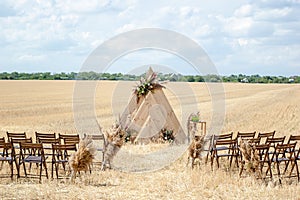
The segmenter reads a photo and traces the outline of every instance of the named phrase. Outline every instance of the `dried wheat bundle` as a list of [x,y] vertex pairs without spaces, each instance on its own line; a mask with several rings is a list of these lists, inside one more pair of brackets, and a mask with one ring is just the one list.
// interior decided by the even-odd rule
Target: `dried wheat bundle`
[[113,159],[113,158],[123,145],[125,139],[125,135],[126,131],[116,124],[116,125],[112,127],[112,128],[109,132],[105,132],[106,139],[107,143],[106,141],[104,156],[103,161],[101,168],[103,170],[105,170],[107,165],[109,165],[109,168],[111,168],[111,163]]
[[240,150],[242,154],[242,160],[241,165],[242,163],[242,167],[241,171],[245,166],[247,172],[251,173],[255,173],[259,175],[260,175],[260,168],[259,170],[260,165],[259,162],[260,160],[259,155],[257,150],[256,152],[255,144],[252,144],[250,143],[246,140],[240,139]]
[[202,136],[194,136],[194,137],[190,146],[189,145],[188,154],[188,159],[187,166],[189,162],[191,159],[191,163],[193,169],[195,159],[199,158],[200,160],[201,156],[201,153],[203,149],[205,141],[205,139],[204,141],[205,135],[200,135]]
[[82,140],[80,142],[78,151],[71,155],[69,162],[71,170],[72,170],[71,180],[73,180],[76,176],[77,172],[89,170],[93,160],[95,157],[96,153],[96,149],[92,142],[92,139],[87,136]]

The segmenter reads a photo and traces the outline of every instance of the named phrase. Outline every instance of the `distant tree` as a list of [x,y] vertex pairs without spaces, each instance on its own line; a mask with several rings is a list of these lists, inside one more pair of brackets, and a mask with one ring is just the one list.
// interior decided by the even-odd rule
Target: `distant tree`
[[186,80],[189,82],[195,82],[195,80],[194,76],[186,76]]
[[203,77],[198,75],[195,76],[195,81],[198,82],[204,82],[205,81]]

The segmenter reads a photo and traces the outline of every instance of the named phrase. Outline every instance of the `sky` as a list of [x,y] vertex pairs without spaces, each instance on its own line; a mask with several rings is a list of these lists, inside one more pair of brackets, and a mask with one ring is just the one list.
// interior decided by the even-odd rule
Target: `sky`
[[[143,28],[157,28],[169,30],[179,33],[191,39],[201,46],[214,64],[218,73],[222,75],[239,74],[281,75],[285,76],[300,75],[300,0],[223,0],[203,0],[199,1],[191,0],[156,1],[136,0],[63,0],[0,0],[0,72],[73,72],[78,72],[87,58],[98,46],[116,36],[125,32]],[[189,64],[174,54],[157,50],[142,49],[125,55],[115,60],[111,65],[107,72],[120,72],[125,73],[141,66],[154,65],[166,66],[177,73],[190,74],[195,73]]]

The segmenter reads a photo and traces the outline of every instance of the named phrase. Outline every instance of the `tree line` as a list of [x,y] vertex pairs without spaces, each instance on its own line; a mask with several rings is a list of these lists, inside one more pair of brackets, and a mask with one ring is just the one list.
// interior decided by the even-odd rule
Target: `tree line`
[[[117,80],[138,81],[145,74],[139,75],[126,74],[118,73],[99,73],[90,71],[92,72],[81,72],[77,73],[73,72],[67,73],[63,72],[59,73],[44,72],[34,73],[28,73],[10,72],[12,73],[4,72],[0,73],[0,80]],[[159,73],[158,76],[160,81],[185,82],[230,82],[253,83],[300,83],[300,76],[293,76],[289,77],[281,76],[271,76],[249,75],[242,75],[244,74],[226,76],[212,75],[202,75],[204,76],[196,75],[188,75],[176,74],[172,73],[166,74]]]

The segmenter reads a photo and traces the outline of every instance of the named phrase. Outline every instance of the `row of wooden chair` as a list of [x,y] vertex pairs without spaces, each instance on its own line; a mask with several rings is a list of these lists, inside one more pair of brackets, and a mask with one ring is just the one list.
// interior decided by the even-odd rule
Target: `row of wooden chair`
[[[255,145],[255,148],[259,156],[259,162],[261,173],[263,173],[262,169],[266,167],[265,176],[270,176],[272,179],[272,170],[271,166],[273,163],[276,168],[278,176],[281,176],[282,174],[280,170],[280,164],[285,163],[283,174],[287,172],[288,167],[291,163],[291,170],[289,176],[290,178],[294,169],[296,169],[296,176],[298,177],[298,181],[300,181],[298,165],[297,163],[300,159],[299,153],[300,135],[291,135],[287,140],[286,136],[279,137],[275,137],[275,131],[272,132],[264,133],[249,132],[245,133],[238,132],[234,138],[233,133],[217,135],[212,135],[207,138],[209,145],[207,149],[205,149],[206,153],[206,164],[210,155],[211,159],[211,167],[213,171],[214,161],[216,161],[218,169],[220,167],[220,163],[219,159],[223,157],[227,158],[229,161],[229,167],[231,167],[234,159],[237,168],[243,159],[240,149],[240,145],[241,139],[245,140],[252,145]],[[240,175],[242,175],[244,166],[241,166],[242,170],[240,171]]]
[[[17,177],[20,178],[20,168],[23,166],[24,173],[25,177],[38,177],[41,182],[42,172],[45,171],[44,175],[48,178],[47,163],[51,163],[51,176],[53,179],[54,171],[55,169],[57,179],[59,176],[59,166],[62,166],[65,172],[68,161],[71,154],[77,151],[80,139],[79,135],[58,134],[58,137],[56,137],[56,133],[43,133],[35,132],[35,144],[30,136],[28,138],[25,132],[21,133],[15,133],[7,132],[7,141],[4,137],[0,139],[0,148],[1,152],[0,157],[0,162],[2,161],[1,168],[4,162],[9,163],[11,171],[10,173],[10,177],[13,178],[14,172],[14,163],[17,170]],[[93,135],[89,137],[93,140],[99,140],[103,141],[102,147],[105,147],[105,139],[103,135]],[[33,175],[35,174],[30,174],[31,168],[35,163],[39,172],[38,176]],[[104,153],[104,148],[98,148],[98,150]],[[25,165],[29,162],[29,166]],[[87,135],[83,136],[87,138]],[[49,160],[48,158],[52,158]]]
[[[73,135],[65,134],[60,134],[59,132],[58,137],[57,137],[56,133],[45,133],[35,132],[35,142],[37,143],[41,143],[41,139],[42,140],[50,139],[49,141],[57,139],[59,139],[59,142],[62,143],[67,144],[74,143],[78,144],[80,140],[80,138],[78,134]],[[8,140],[8,142],[10,142],[12,138],[17,139],[22,139],[28,138],[26,132],[18,133],[6,132]]]

